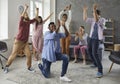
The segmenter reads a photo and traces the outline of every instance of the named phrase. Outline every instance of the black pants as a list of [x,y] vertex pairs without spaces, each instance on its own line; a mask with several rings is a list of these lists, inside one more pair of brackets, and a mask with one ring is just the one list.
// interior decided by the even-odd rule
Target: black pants
[[98,55],[102,53],[100,53],[98,54],[99,40],[93,39],[90,38],[88,44],[88,50],[91,58],[94,64],[94,65],[98,67],[98,72],[99,72],[103,73],[103,69],[102,71],[103,68],[100,57],[99,56],[101,55]]

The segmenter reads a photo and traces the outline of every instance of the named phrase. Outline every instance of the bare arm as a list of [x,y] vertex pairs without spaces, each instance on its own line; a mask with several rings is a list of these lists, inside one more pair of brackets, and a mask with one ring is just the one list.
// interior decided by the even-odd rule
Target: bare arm
[[97,22],[98,20],[96,9],[97,9],[97,4],[94,4],[93,7],[93,16],[95,21]]
[[61,22],[61,17],[64,12],[68,9],[68,7],[67,5],[64,9],[64,10],[61,11],[58,16],[58,18]]
[[25,4],[24,10],[22,14],[20,15],[23,17],[24,17],[26,12],[27,12],[28,7],[29,6]]
[[53,15],[53,11],[43,22],[44,23]]
[[39,8],[36,8],[36,16],[34,17],[38,18],[39,12]]
[[77,41],[78,40],[78,36],[75,36],[75,41]]
[[67,29],[66,30],[65,22],[60,23],[59,19],[58,22],[58,27],[56,31],[57,34],[58,32],[61,24],[64,28],[66,37],[70,34],[69,33]]
[[87,11],[88,7],[86,6],[84,6],[83,11],[83,20],[86,21],[87,19]]
[[58,33],[60,26],[60,21],[58,19],[58,25],[56,31],[56,33]]
[[81,31],[79,34],[79,37],[82,41],[83,37],[83,33]]
[[70,24],[72,17],[71,7],[71,3],[68,7],[68,9],[67,9],[69,13],[68,16],[67,22],[69,22]]

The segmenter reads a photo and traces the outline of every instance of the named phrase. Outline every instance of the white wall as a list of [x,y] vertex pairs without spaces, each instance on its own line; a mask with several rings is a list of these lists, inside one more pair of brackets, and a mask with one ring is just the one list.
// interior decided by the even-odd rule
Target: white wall
[[18,6],[20,5],[29,4],[29,0],[8,0],[8,26],[9,32],[8,32],[10,40],[11,38],[12,40],[15,36],[18,30],[18,26],[20,15],[18,11]]
[[56,0],[50,0],[50,11],[55,13],[53,15],[50,19],[50,21],[51,21],[55,22],[55,18],[56,10]]
[[6,40],[8,37],[8,0],[0,0],[0,13],[1,11],[0,16],[0,38],[3,39],[2,37],[4,37]]

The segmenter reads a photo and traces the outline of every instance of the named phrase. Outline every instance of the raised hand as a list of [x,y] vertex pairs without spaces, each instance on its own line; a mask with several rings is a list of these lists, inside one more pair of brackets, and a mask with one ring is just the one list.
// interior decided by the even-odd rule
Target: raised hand
[[75,35],[78,36],[79,36],[78,32],[76,32]]
[[54,13],[53,11],[44,21],[43,19],[43,23],[45,23]]
[[27,9],[29,7],[26,3],[25,5],[25,9]]
[[25,4],[24,10],[21,15],[21,16],[25,16],[26,12],[27,12],[28,6],[29,5]]
[[95,3],[94,5],[93,3],[93,9],[95,9],[96,10],[98,6],[99,5]]
[[68,7],[68,10],[71,10],[71,3]]
[[68,8],[68,7],[67,5],[64,9],[65,12]]
[[36,8],[36,12],[35,10],[36,16],[35,17],[38,22],[39,22],[39,17],[38,19],[39,12],[39,8]]
[[87,11],[88,9],[89,8],[85,5],[83,8],[84,11]]

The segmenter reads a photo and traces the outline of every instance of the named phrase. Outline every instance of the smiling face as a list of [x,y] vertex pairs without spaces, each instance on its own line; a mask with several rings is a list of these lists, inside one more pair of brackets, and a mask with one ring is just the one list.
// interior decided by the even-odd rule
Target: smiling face
[[54,23],[55,22],[51,22],[49,25],[49,29],[51,32],[55,31],[56,27]]
[[62,19],[63,22],[66,22],[67,20],[67,14],[63,14]]
[[84,34],[85,31],[83,26],[80,26],[79,31],[79,33]]
[[54,25],[53,31],[56,31],[56,25]]
[[38,22],[42,23],[43,21],[42,17],[40,16],[38,16]]

